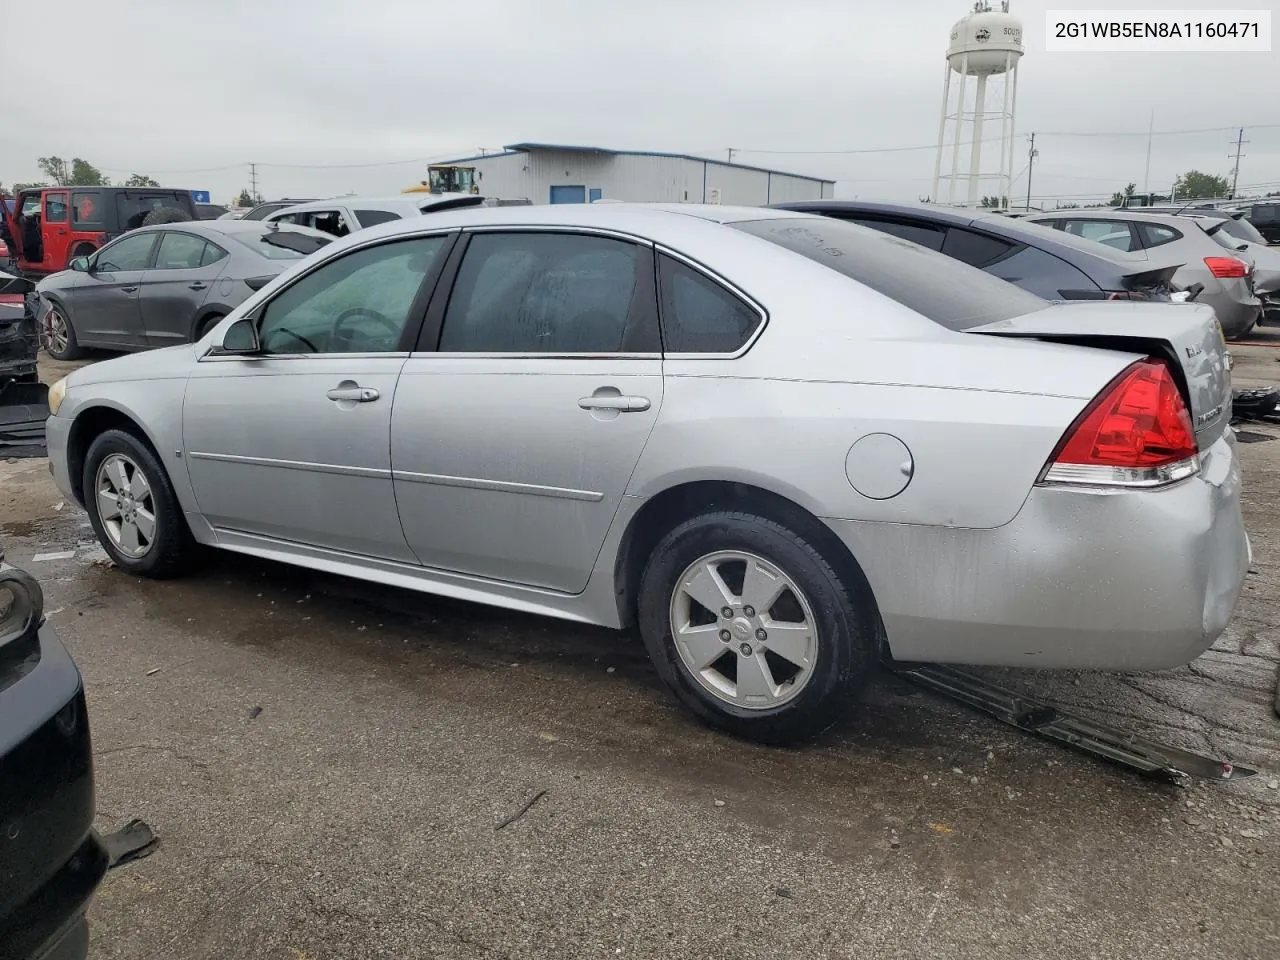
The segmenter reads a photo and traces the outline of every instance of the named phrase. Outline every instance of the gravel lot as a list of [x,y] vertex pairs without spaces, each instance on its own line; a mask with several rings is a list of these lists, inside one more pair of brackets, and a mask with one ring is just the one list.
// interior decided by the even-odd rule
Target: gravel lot
[[[78,660],[87,684],[97,757],[100,829],[143,817],[163,839],[152,856],[111,872],[93,908],[93,960],[558,957],[1176,958],[1280,956],[1280,721],[1272,711],[1280,646],[1280,442],[1280,427],[1248,426],[1265,440],[1241,445],[1255,564],[1233,625],[1212,651],[1184,669],[1148,676],[1003,674],[1011,682],[1168,741],[1263,768],[1263,775],[1239,784],[1168,786],[1014,730],[886,676],[847,724],[806,749],[767,750],[709,733],[685,716],[657,686],[638,642],[613,633],[395,591],[227,555],[180,583],[138,581],[99,561],[84,514],[57,494],[42,460],[0,462],[0,534],[11,561],[42,578],[51,621]],[[1237,384],[1280,381],[1280,336],[1235,349]],[[496,827],[544,790],[525,816]],[[37,554],[68,550],[72,559],[34,560]]]

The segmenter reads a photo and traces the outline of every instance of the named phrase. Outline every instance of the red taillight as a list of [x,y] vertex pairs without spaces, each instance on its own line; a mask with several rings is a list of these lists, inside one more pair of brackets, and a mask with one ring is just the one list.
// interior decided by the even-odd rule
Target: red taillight
[[1180,480],[1199,471],[1198,449],[1190,414],[1166,363],[1149,358],[1132,364],[1091,402],[1070,427],[1051,459],[1041,480],[1048,482],[1143,486],[1153,486]]
[[1204,258],[1205,264],[1215,278],[1223,279],[1232,278],[1245,278],[1248,274],[1249,269],[1247,264],[1235,257],[1222,257],[1214,256]]

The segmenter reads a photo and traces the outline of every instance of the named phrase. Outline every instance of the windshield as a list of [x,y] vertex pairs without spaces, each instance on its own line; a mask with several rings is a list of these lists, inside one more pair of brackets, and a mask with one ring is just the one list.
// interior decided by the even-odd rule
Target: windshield
[[963,330],[1039,311],[1049,306],[1048,302],[1005,281],[942,254],[891,235],[838,220],[817,217],[768,219],[728,224],[734,228],[772,242],[841,273],[952,330]]
[[283,260],[300,259],[333,241],[331,237],[320,237],[284,229],[266,230],[260,234],[246,233],[228,234],[232,239],[263,257],[273,260]]

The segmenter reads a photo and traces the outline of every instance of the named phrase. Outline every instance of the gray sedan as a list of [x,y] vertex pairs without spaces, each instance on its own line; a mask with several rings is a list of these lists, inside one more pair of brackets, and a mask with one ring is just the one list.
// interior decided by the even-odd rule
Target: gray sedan
[[830,725],[886,652],[901,660],[1130,670],[1171,667],[1200,655],[1226,627],[1248,567],[1224,344],[1212,310],[1196,303],[1090,302],[1056,305],[923,246],[840,221],[777,210],[619,204],[460,209],[386,224],[348,235],[270,282],[196,343],[121,358],[79,369],[51,388],[47,439],[54,480],[83,508],[111,559],[128,574],[165,578],[185,569],[200,544],[431,593],[612,627],[637,627],[661,680],[700,718],[735,733],[777,743],[808,736]]
[[135,351],[198,339],[225,315],[282,270],[330,242],[332,237],[310,229],[231,220],[215,220],[158,225],[130,231],[91,255],[73,260],[68,270],[47,277],[38,284],[41,341],[47,352],[58,360],[74,359],[85,346]]

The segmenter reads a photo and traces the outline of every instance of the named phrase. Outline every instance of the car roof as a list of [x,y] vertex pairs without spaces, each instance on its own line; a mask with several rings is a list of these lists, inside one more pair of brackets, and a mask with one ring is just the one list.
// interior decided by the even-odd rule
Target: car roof
[[[1143,267],[1148,259],[1143,254],[1126,252],[1036,223],[1030,218],[1014,217],[978,210],[934,204],[836,200],[823,200],[776,204],[771,209],[821,213],[826,211],[906,217],[912,217],[943,226],[974,227],[1010,241],[1036,247],[1052,253],[1076,267],[1086,271],[1104,264],[1109,268],[1131,273]],[[1040,213],[1032,212],[1032,218],[1039,217]]]
[[331,238],[331,235],[308,227],[292,224],[274,224],[263,221],[227,220],[193,220],[159,224],[152,224],[137,228],[127,233],[131,234],[161,231],[165,230],[187,232],[198,235],[205,235],[207,239],[214,239],[219,236],[249,235],[266,232],[273,229],[290,231]]

